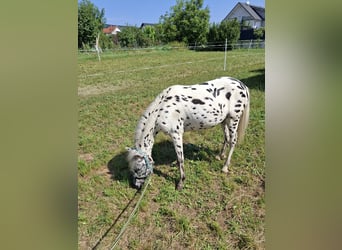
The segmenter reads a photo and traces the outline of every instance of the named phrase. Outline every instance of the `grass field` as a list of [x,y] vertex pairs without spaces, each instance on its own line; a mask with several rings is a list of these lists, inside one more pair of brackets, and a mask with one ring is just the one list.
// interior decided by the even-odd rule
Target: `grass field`
[[[79,249],[91,249],[98,243],[98,249],[108,249],[111,245],[122,227],[139,196],[134,196],[137,191],[130,186],[125,151],[125,147],[132,146],[136,125],[143,111],[159,92],[168,86],[176,84],[194,84],[226,75],[238,78],[249,86],[251,97],[251,108],[250,121],[243,144],[237,146],[233,155],[229,175],[221,173],[223,162],[215,159],[223,142],[223,134],[220,126],[207,130],[188,132],[184,134],[185,171],[187,177],[183,191],[175,191],[175,183],[179,176],[179,170],[171,164],[177,159],[170,139],[166,135],[158,134],[153,150],[153,156],[155,163],[153,177],[137,213],[119,242],[118,249],[265,249],[265,154],[264,150],[265,88],[265,71],[264,50],[242,50],[227,52],[227,71],[223,71],[224,52],[199,52],[184,50],[163,50],[125,51],[114,53],[103,54],[100,63],[95,54],[80,54],[78,61],[79,72],[78,77],[79,114],[78,215]],[[124,213],[121,213],[133,197],[134,200]]]

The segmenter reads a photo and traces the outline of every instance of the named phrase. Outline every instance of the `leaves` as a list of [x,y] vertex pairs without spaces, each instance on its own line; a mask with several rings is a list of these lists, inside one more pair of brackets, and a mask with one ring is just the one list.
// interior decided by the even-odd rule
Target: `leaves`
[[101,31],[101,34],[105,24],[105,19],[104,17],[105,13],[104,9],[100,10],[93,4],[88,0],[83,0],[78,3],[78,48],[81,48],[85,46],[90,46],[94,45],[97,36]]
[[209,30],[209,7],[202,9],[203,4],[203,0],[193,0],[187,1],[179,0],[176,5],[171,8],[171,13],[167,13],[161,17],[161,21],[163,28],[165,36],[168,42],[175,40],[180,42],[191,43],[196,43],[201,44],[206,43],[207,38],[207,34]]

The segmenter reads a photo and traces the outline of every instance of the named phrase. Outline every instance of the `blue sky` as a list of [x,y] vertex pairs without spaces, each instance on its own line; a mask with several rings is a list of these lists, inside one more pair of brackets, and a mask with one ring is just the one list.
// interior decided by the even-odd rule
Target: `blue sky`
[[[160,16],[170,11],[170,7],[176,5],[176,0],[124,0],[120,1],[108,0],[90,0],[94,5],[100,9],[104,9],[105,13],[106,23],[118,25],[126,25],[126,24],[139,26],[143,23],[158,23]],[[204,0],[203,8],[204,7],[208,6],[210,10],[210,23],[214,22],[216,23],[220,22],[239,1],[237,0]],[[265,0],[249,0],[251,5],[261,6],[265,7]],[[240,2],[247,2],[244,0],[240,0]]]

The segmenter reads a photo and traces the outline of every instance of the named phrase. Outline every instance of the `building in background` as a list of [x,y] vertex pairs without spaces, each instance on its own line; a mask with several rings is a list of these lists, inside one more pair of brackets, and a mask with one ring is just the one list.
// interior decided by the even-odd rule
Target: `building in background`
[[252,5],[249,4],[249,0],[245,3],[239,2],[235,6],[222,21],[236,20],[241,23],[241,27],[240,40],[248,40],[254,38],[254,30],[262,28],[265,29],[265,9],[266,8]]

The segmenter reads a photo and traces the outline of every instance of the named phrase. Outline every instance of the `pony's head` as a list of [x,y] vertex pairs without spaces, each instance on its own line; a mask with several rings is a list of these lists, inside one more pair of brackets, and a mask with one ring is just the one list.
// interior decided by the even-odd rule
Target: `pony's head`
[[152,159],[149,159],[149,158],[145,153],[138,149],[132,148],[127,148],[128,152],[127,160],[128,160],[130,172],[131,172],[133,180],[133,185],[137,188],[141,188],[143,185],[146,179],[153,171],[152,165],[153,163]]

